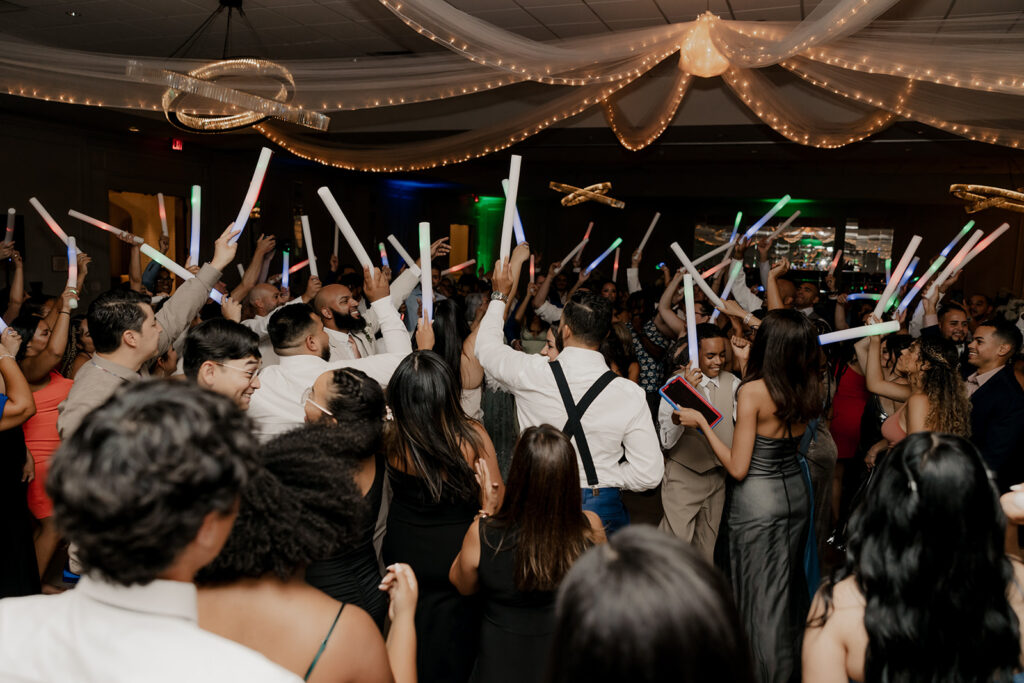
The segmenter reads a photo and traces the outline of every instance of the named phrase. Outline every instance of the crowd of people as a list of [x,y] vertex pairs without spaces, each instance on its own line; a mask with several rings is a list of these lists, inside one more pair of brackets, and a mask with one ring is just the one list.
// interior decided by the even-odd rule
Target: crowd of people
[[634,251],[623,291],[614,279],[533,253],[537,276],[526,278],[529,244],[480,272],[443,277],[435,263],[450,252],[446,238],[431,244],[434,306],[425,306],[416,271],[348,267],[336,258],[296,296],[266,272],[276,239],[261,235],[234,289],[222,281],[238,250],[230,227],[217,238],[213,258],[177,284],[155,261],[145,268],[132,241],[129,276],[75,313],[90,257],[79,254],[78,281],[55,296],[27,296],[17,245],[0,246],[9,270],[0,365],[0,680],[169,680],[476,682],[529,681],[1011,681],[1024,670],[1024,574],[1016,526],[1024,521],[1024,382],[1021,321],[987,294],[961,291],[959,273],[895,316],[900,331],[822,346],[819,334],[880,322],[838,275],[792,272],[785,257],[771,264],[772,242],[739,240],[727,256],[750,267],[718,269],[710,287],[732,293],[717,310],[701,291],[687,312],[683,270],[641,277],[644,253]]

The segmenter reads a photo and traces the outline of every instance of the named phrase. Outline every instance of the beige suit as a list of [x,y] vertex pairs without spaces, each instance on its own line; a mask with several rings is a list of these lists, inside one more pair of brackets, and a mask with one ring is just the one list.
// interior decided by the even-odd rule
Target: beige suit
[[[703,434],[697,429],[671,425],[671,408],[664,402],[660,413],[662,445],[667,448],[665,471],[662,487],[662,500],[664,512],[660,528],[692,544],[702,556],[711,562],[724,507],[726,473]],[[731,445],[734,430],[735,376],[723,371],[717,379],[718,384],[706,379],[700,390],[724,417],[714,428],[715,433],[727,445]]]

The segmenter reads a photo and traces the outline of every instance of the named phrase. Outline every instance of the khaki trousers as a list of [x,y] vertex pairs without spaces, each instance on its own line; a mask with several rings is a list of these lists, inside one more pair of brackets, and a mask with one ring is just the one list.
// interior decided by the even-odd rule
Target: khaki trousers
[[662,501],[664,512],[660,528],[691,544],[709,563],[713,561],[714,549],[723,513],[725,498],[725,470],[719,466],[704,473],[698,473],[671,459],[667,459],[662,487]]

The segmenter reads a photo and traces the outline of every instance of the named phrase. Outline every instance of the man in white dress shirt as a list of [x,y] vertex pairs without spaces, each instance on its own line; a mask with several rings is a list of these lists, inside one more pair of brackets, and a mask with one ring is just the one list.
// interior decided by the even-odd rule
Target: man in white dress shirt
[[265,440],[303,424],[305,415],[303,395],[323,372],[344,367],[353,367],[361,370],[381,384],[386,385],[400,361],[412,351],[411,340],[389,295],[390,289],[382,269],[375,269],[375,277],[371,280],[368,269],[364,269],[366,297],[371,301],[371,309],[380,321],[382,340],[388,352],[357,359],[329,362],[331,355],[330,342],[322,321],[309,305],[294,304],[280,308],[271,317],[269,328],[270,339],[280,360],[279,364],[263,369],[259,377],[260,387],[252,395],[249,410],[258,438]]
[[194,574],[220,552],[238,515],[239,493],[256,464],[256,445],[245,417],[227,399],[185,382],[161,381],[131,383],[90,415],[53,457],[48,482],[58,528],[77,548],[85,573],[77,587],[60,595],[0,599],[0,680],[27,682],[61,681],[118,682],[143,681],[159,683],[241,681],[293,682],[301,680],[258,653],[199,628]]
[[[549,363],[545,357],[517,352],[503,343],[503,315],[513,282],[512,271],[522,265],[518,247],[511,268],[508,263],[496,265],[490,304],[479,327],[475,352],[485,371],[502,383],[515,395],[520,428],[550,423],[572,436],[580,461],[580,478],[584,508],[598,514],[610,532],[628,523],[628,516],[620,498],[620,490],[642,491],[654,488],[660,483],[664,472],[663,457],[643,390],[629,379],[608,376],[609,369],[598,348],[611,327],[611,306],[607,299],[588,292],[578,293],[565,305],[556,340],[560,352],[556,362]],[[573,405],[567,405],[561,386],[568,390]],[[569,423],[569,410],[578,416],[578,425]]]
[[252,316],[240,321],[243,325],[255,333],[259,339],[261,357],[263,366],[276,365],[279,361],[268,336],[269,317],[281,306],[296,303],[310,303],[321,290],[320,278],[310,277],[305,292],[299,297],[288,300],[289,292],[278,288],[268,283],[261,283],[254,286],[246,299],[244,311]]

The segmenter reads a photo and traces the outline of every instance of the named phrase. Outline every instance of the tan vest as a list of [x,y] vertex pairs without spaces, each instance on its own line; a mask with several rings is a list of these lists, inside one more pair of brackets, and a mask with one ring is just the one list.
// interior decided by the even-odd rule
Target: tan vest
[[[669,458],[697,473],[701,474],[717,467],[722,467],[721,462],[717,459],[704,435],[697,428],[685,428],[678,441],[668,452]],[[718,379],[719,386],[709,382],[705,388],[710,402],[723,417],[713,430],[726,446],[731,446],[734,430],[734,399],[732,389],[736,377],[726,371],[722,371]]]

